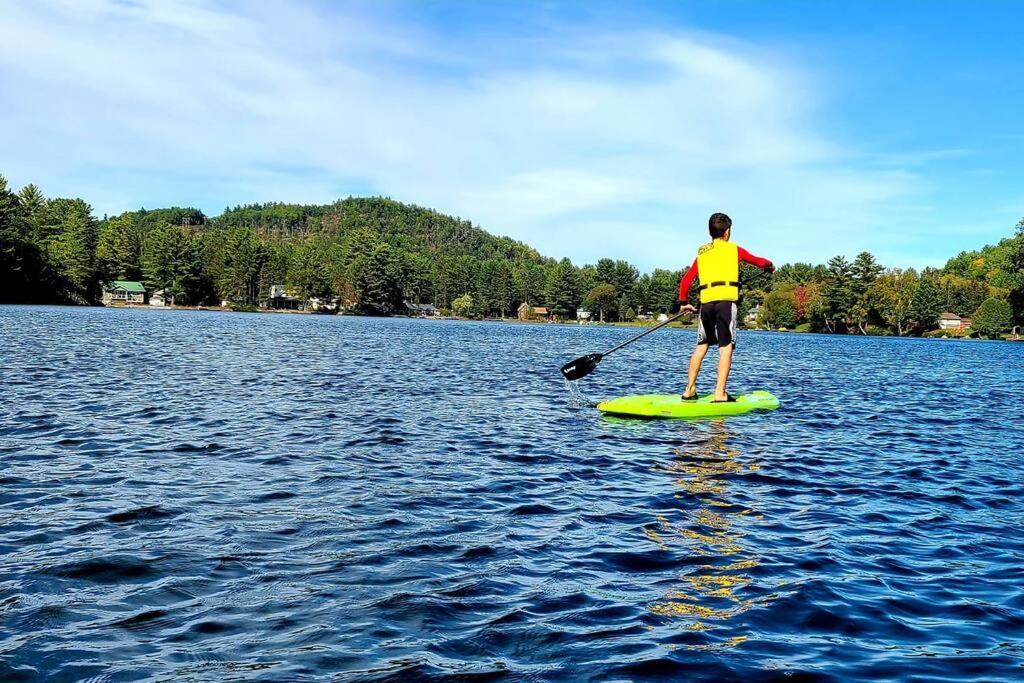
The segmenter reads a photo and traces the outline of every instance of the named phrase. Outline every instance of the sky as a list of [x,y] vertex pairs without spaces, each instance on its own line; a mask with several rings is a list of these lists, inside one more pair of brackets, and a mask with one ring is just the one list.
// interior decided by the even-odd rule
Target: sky
[[733,216],[735,242],[776,262],[823,261],[868,249],[889,267],[924,267],[1007,236],[1024,213],[1024,52],[1019,48],[1024,3],[1004,1],[798,2],[788,1],[588,2],[207,2],[203,0],[0,0],[0,172],[14,188],[33,182],[49,196],[82,196],[100,216],[145,207],[194,206],[213,216],[228,206],[256,202],[326,203],[348,196],[379,195],[440,210],[582,265],[605,256],[628,259],[642,269],[681,268],[706,238],[707,216],[718,210]]

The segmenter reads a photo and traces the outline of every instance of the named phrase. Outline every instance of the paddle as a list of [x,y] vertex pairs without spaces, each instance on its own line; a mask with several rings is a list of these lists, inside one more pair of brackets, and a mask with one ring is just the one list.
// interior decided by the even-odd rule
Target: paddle
[[692,311],[682,311],[651,328],[631,338],[603,353],[593,353],[578,358],[562,366],[561,373],[568,381],[576,381],[592,373],[600,362],[607,356],[616,351],[665,326]]

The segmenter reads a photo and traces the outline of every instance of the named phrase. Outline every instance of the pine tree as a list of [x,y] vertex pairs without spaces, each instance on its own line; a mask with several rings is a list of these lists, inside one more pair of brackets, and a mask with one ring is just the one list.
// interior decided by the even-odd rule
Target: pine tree
[[91,207],[81,199],[70,199],[58,198],[46,202],[42,227],[45,255],[56,275],[65,294],[79,303],[89,303],[97,298],[95,260],[98,231]]
[[580,296],[577,270],[568,258],[564,258],[550,271],[546,295],[547,302],[553,313],[564,318],[575,317],[575,312],[580,302]]
[[942,304],[937,286],[934,279],[931,275],[926,274],[921,277],[919,285],[912,301],[910,317],[922,328],[928,330],[936,327],[938,317],[942,312]]
[[856,295],[851,285],[853,272],[851,264],[842,256],[836,256],[829,260],[827,273],[823,293],[822,313],[826,329],[831,332],[837,331],[839,323],[844,323],[851,318],[853,309],[856,299]]
[[401,287],[397,277],[397,272],[400,268],[390,246],[385,243],[378,243],[367,257],[359,270],[359,278],[356,283],[357,305],[360,311],[373,315],[389,315],[404,310]]
[[36,293],[32,289],[38,289],[39,261],[39,253],[31,239],[30,226],[26,216],[27,212],[19,196],[9,192],[5,177],[0,176],[0,302],[32,299]]
[[298,246],[290,255],[286,281],[297,290],[304,303],[313,298],[327,299],[334,295],[327,256],[324,243],[313,240]]

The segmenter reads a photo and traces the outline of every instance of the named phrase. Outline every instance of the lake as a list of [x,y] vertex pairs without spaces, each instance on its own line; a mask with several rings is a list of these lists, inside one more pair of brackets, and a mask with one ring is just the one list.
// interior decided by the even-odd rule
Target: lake
[[[704,422],[620,420],[572,403],[557,368],[575,355],[607,349],[637,329],[207,312],[0,306],[0,680],[425,680],[874,679],[1021,680],[1024,671],[1024,344],[741,332],[731,388],[772,390],[783,403],[777,411]],[[662,330],[613,356],[580,385],[589,398],[681,389],[694,330]],[[699,387],[713,386],[713,357]]]

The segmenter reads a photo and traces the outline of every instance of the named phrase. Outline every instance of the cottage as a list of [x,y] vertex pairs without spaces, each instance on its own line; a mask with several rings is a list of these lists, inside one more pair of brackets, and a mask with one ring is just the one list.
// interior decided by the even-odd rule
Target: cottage
[[756,326],[759,313],[760,313],[761,308],[760,304],[757,304],[748,311],[744,318],[744,323],[749,326],[753,327]]
[[338,310],[338,305],[339,301],[338,297],[327,297],[325,298],[313,297],[308,300],[307,304],[310,311],[320,313],[336,313]]
[[431,304],[423,304],[406,302],[405,304],[408,310],[410,315],[418,317],[435,317],[439,314],[437,308]]
[[169,302],[173,304],[173,298],[166,295],[166,290],[162,289],[151,294],[149,304],[152,306],[156,306],[160,307],[167,306]]
[[131,281],[115,281],[105,284],[103,288],[102,301],[103,305],[117,305],[138,304],[140,305],[145,303],[145,289],[141,282]]
[[542,321],[548,319],[550,313],[546,307],[534,307],[525,302],[518,307],[517,311],[518,319],[522,321]]
[[968,318],[963,318],[951,312],[944,312],[939,317],[937,321],[939,329],[944,330],[965,330],[970,328],[972,321]]
[[284,285],[272,285],[270,289],[270,293],[265,305],[266,308],[278,310],[299,310],[301,303],[300,298],[292,296],[287,293]]
[[586,322],[590,320],[591,316],[591,312],[584,309],[577,309],[576,314],[577,320],[581,322]]

